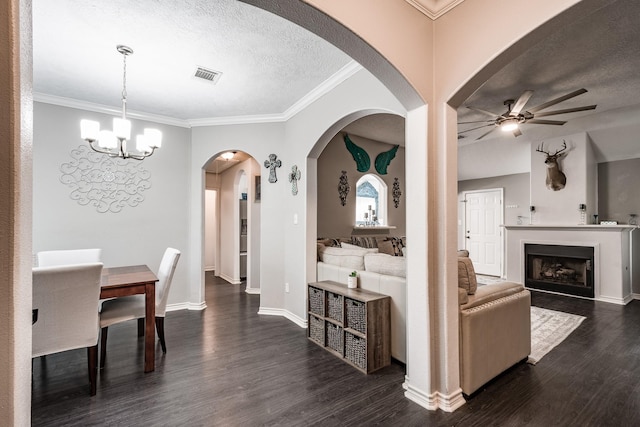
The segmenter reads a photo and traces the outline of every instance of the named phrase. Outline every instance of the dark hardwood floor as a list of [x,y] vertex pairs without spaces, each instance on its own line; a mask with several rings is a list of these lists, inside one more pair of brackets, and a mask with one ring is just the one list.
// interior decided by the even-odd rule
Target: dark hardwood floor
[[128,426],[325,426],[362,425],[407,426],[640,426],[640,300],[623,306],[539,293],[533,293],[533,305],[584,315],[588,318],[564,342],[549,353],[535,366],[520,363],[487,385],[456,412],[428,411],[403,397],[404,366],[396,364],[370,375],[364,375],[306,339],[306,331],[283,318],[258,315],[259,296],[245,294],[243,286],[227,284],[207,273],[206,295],[208,308],[203,311],[176,311],[167,314],[165,329],[168,352],[163,356],[158,343],[155,373],[143,374],[143,339],[137,337],[136,321],[110,327],[106,366],[99,374],[97,396],[89,397],[85,351],[80,349],[33,360],[32,422],[34,426],[89,426],[93,425]]

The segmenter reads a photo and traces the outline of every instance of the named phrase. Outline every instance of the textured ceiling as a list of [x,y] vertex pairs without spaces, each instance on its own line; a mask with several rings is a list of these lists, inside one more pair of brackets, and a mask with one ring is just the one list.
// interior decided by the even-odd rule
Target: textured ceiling
[[[34,90],[37,94],[61,97],[119,108],[122,85],[122,57],[116,50],[116,45],[123,44],[132,47],[135,53],[127,59],[128,108],[133,111],[186,120],[253,115],[281,114],[326,80],[351,62],[351,58],[325,41],[298,26],[270,13],[235,0],[33,0]],[[194,79],[193,74],[198,65],[224,73],[216,85]]]
[[[534,94],[524,108],[532,107],[581,88],[586,88],[589,92],[541,111],[548,111],[597,104],[597,110],[543,117],[547,119],[568,121],[564,126],[525,124],[521,126],[523,135],[516,138],[511,134],[496,130],[478,142],[474,140],[490,128],[480,129],[466,133],[464,139],[459,140],[461,146],[494,142],[521,144],[584,131],[589,132],[595,144],[599,161],[617,159],[627,156],[640,157],[640,145],[637,138],[621,138],[615,141],[600,139],[600,135],[606,138],[606,132],[598,132],[606,127],[640,126],[640,117],[637,106],[640,100],[640,2],[636,0],[620,0],[609,4],[590,16],[548,36],[493,76],[458,109],[459,121],[485,120],[489,117],[463,107],[468,105],[500,114],[507,110],[503,103],[507,99],[517,99],[524,90],[533,90]],[[475,127],[469,124],[459,126],[459,131]]]

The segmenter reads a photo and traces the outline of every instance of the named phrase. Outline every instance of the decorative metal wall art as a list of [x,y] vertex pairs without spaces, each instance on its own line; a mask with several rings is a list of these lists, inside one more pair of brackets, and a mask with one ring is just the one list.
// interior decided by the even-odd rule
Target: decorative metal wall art
[[268,180],[271,184],[277,182],[276,169],[277,168],[281,167],[282,163],[281,160],[277,159],[277,154],[270,154],[269,159],[264,161],[264,166],[269,169],[269,176]]
[[144,192],[151,187],[150,179],[150,172],[143,167],[143,162],[135,160],[111,157],[92,151],[85,144],[69,152],[73,160],[60,166],[61,174],[60,181],[72,189],[70,198],[77,201],[80,205],[93,205],[98,213],[110,212],[117,213],[127,206],[134,207],[145,201]]
[[348,181],[347,172],[343,170],[339,179],[338,189],[339,195],[341,201],[341,205],[344,206],[346,205],[346,199],[348,194],[350,190],[350,187]]
[[296,196],[298,192],[298,188],[297,184],[299,179],[300,181],[301,177],[301,172],[298,168],[297,165],[293,165],[295,166],[292,166],[291,171],[289,174],[289,182],[291,183],[291,187],[292,195]]
[[375,160],[375,168],[378,173],[382,175],[387,175],[387,168],[393,158],[395,158],[396,153],[400,145],[395,145],[393,148],[385,152],[378,154]]
[[399,178],[395,177],[394,180],[392,189],[392,193],[394,205],[395,209],[399,207],[400,200],[400,196],[402,195],[400,188]]
[[352,142],[347,134],[345,134],[344,139],[346,147],[351,154],[356,164],[358,172],[365,172],[369,170],[370,166],[370,158],[366,151]]

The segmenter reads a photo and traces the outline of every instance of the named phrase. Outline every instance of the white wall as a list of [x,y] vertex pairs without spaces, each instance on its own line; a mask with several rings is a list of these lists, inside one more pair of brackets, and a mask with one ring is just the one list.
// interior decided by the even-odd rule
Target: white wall
[[218,232],[217,199],[217,190],[208,190],[205,191],[205,245],[204,266],[206,271],[215,271],[216,267],[216,251]]
[[546,187],[547,168],[545,164],[546,155],[536,151],[539,145],[531,144],[531,205],[535,206],[534,224],[578,225],[580,217],[578,208],[580,204],[587,204],[587,219],[597,210],[595,205],[596,191],[593,175],[597,173],[597,169],[592,160],[591,145],[585,133],[580,133],[560,138],[556,138],[545,141],[544,150],[552,153],[562,148],[564,141],[567,146],[566,155],[562,156],[558,163],[566,178],[566,185],[563,189],[556,191],[551,190]]
[[156,272],[165,249],[170,246],[180,250],[182,255],[177,267],[169,298],[169,304],[186,302],[190,297],[187,276],[190,254],[188,243],[188,183],[189,129],[133,120],[132,134],[144,126],[152,126],[163,131],[163,146],[141,164],[150,172],[151,187],[144,192],[145,200],[136,207],[125,206],[120,213],[98,213],[92,205],[82,206],[70,198],[71,189],[60,181],[60,167],[71,160],[70,151],[86,143],[79,137],[79,123],[82,118],[98,120],[103,127],[111,127],[112,116],[36,102],[34,106],[33,213],[33,251],[95,247],[102,248],[103,261],[107,267],[112,266],[146,264]]

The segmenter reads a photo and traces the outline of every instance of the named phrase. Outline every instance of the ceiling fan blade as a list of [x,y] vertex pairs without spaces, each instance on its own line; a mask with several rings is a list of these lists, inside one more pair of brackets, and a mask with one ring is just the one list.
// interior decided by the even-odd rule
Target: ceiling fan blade
[[462,124],[466,124],[483,123],[492,123],[495,121],[491,120],[477,120],[479,121],[474,121],[460,122],[456,123],[459,125]]
[[466,107],[466,108],[489,116],[493,118],[496,118],[501,117],[500,115],[495,113],[484,110],[477,108],[469,106]]
[[511,110],[511,111],[514,115],[518,115],[524,107],[529,100],[533,94],[533,90],[525,90],[518,99]]
[[476,137],[476,141],[481,139],[483,138],[492,132],[497,128],[497,126],[487,132],[483,134],[477,138]]
[[479,129],[489,126],[494,126],[494,124],[492,122],[491,124],[487,124],[482,126],[475,127],[470,129],[462,130],[464,131],[459,131],[458,134],[460,134],[468,132]]
[[530,119],[525,122],[525,123],[530,124],[536,124],[555,125],[563,125],[567,122],[565,121],[545,120]]
[[516,128],[513,132],[514,137],[517,137],[522,135],[522,133],[519,128]]
[[585,88],[580,89],[560,97],[549,101],[527,110],[531,113],[534,113],[566,100],[582,94],[588,92]]
[[590,105],[588,106],[580,107],[561,110],[558,110],[546,112],[535,114],[535,117],[541,117],[569,113],[581,111],[591,110],[595,109],[598,105]]

